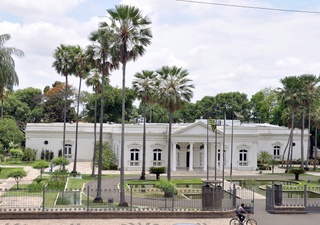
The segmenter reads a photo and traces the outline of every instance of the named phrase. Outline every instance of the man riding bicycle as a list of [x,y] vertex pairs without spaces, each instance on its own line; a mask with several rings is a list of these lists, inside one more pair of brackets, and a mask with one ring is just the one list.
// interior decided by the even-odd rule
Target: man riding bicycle
[[244,208],[244,204],[242,203],[238,208],[236,211],[236,213],[242,225],[243,220],[244,222],[245,216],[244,214],[248,214],[248,213]]

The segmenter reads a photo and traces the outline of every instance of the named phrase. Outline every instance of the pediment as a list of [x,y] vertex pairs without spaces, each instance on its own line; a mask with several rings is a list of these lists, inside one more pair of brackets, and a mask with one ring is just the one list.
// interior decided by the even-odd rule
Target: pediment
[[[190,135],[199,136],[199,135],[201,136],[209,134],[210,136],[214,134],[214,133],[211,128],[211,126],[207,126],[207,124],[201,121],[198,121],[198,122],[191,124],[190,125],[185,127],[178,130],[173,133],[174,135],[183,136],[192,136]],[[220,134],[222,132],[218,130],[218,134]]]

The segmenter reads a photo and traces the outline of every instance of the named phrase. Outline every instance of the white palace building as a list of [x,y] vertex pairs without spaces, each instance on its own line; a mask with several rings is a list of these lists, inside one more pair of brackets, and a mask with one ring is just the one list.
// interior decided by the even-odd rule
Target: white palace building
[[[232,170],[257,170],[257,156],[260,151],[267,151],[277,159],[281,160],[288,142],[288,138],[290,133],[290,129],[286,127],[281,127],[268,124],[242,124],[239,120],[230,121],[226,121],[226,126],[217,126],[217,132],[212,131],[206,120],[197,120],[196,122],[184,124],[172,124],[171,149],[171,165],[172,171],[181,170],[187,170],[191,171],[196,170],[218,169],[222,169],[224,155],[224,168],[228,170],[232,164]],[[26,142],[26,147],[37,150],[37,158],[40,158],[41,150],[49,150],[54,152],[54,157],[57,157],[59,152],[62,148],[63,142],[63,123],[28,123],[25,130]],[[149,167],[156,166],[167,166],[168,152],[168,124],[150,123],[146,123],[146,171]],[[125,170],[129,171],[141,170],[142,162],[143,140],[143,123],[125,124],[124,162]],[[93,156],[94,134],[94,124],[90,123],[79,123],[78,134],[78,161],[91,161]],[[121,124],[103,124],[103,139],[108,142],[114,151],[120,166],[121,130]],[[75,147],[75,137],[76,123],[70,124],[69,122],[66,127],[65,156],[73,162]],[[293,151],[293,159],[299,159],[301,154],[301,130],[295,128],[293,140],[295,144]],[[306,129],[304,133],[304,157],[307,157],[308,130]],[[223,145],[226,153],[222,154]],[[97,131],[99,134],[99,124],[97,124]]]

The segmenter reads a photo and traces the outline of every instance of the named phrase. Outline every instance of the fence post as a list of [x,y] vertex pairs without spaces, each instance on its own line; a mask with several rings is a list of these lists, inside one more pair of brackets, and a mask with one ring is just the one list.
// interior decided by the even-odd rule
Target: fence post
[[133,185],[129,185],[130,189],[130,211],[132,211],[132,203],[133,193],[131,192],[133,192],[132,188],[133,190]]
[[304,188],[304,207],[307,207],[307,186],[305,183]]
[[235,187],[235,183],[233,186],[233,207],[236,208],[237,207],[236,204],[237,196],[237,192]]
[[90,195],[89,185],[87,185],[87,211],[89,211],[89,204],[90,206],[89,200],[90,202],[89,193]]
[[46,185],[44,185],[43,188],[43,200],[42,211],[45,211],[45,195],[46,189]]
[[175,191],[173,187],[173,189],[172,192],[173,190],[172,197],[172,212],[174,209],[174,199]]

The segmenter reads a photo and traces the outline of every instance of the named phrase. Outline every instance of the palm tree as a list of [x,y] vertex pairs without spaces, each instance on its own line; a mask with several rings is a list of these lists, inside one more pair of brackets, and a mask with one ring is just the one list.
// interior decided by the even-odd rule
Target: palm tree
[[86,80],[86,85],[88,86],[92,86],[92,88],[95,94],[95,98],[94,115],[94,145],[92,167],[92,172],[91,176],[95,176],[95,170],[96,164],[95,166],[96,156],[96,149],[97,151],[96,144],[96,132],[97,114],[97,101],[98,93],[101,92],[101,73],[96,69],[94,69],[90,74],[90,75]]
[[85,79],[88,74],[89,70],[89,60],[88,60],[86,52],[79,46],[74,46],[73,49],[73,63],[75,63],[75,71],[74,71],[76,76],[79,77],[79,83],[77,99],[77,103],[76,124],[76,128],[75,147],[74,162],[73,167],[72,174],[77,174],[77,156],[78,150],[78,133],[79,113],[80,97],[81,93],[81,89],[82,79]]
[[317,156],[318,139],[318,131],[320,127],[320,106],[317,104],[315,104],[314,109],[311,116],[312,117],[313,125],[315,129],[314,142],[314,151],[313,160],[314,158],[313,166],[313,170],[316,171],[317,166],[317,162],[318,154]]
[[94,202],[103,202],[101,195],[102,164],[103,133],[104,101],[104,94],[105,82],[102,82],[110,75],[109,72],[110,71],[118,68],[118,59],[115,54],[116,50],[115,50],[117,46],[113,46],[114,40],[114,33],[110,28],[107,23],[101,23],[98,30],[91,33],[89,39],[94,42],[88,49],[87,55],[90,55],[93,64],[98,70],[98,71],[102,73],[101,84],[101,91],[100,114],[100,121],[99,144],[99,151],[98,168],[97,191],[97,195],[94,200]]
[[120,52],[119,54],[122,65],[122,117],[121,140],[121,144],[120,187],[120,201],[119,206],[128,206],[128,202],[125,202],[124,183],[124,133],[125,111],[125,79],[126,67],[127,61],[131,59],[134,60],[139,56],[143,55],[145,51],[145,47],[151,43],[152,34],[149,26],[151,22],[148,17],[142,16],[142,12],[137,8],[133,6],[119,5],[112,9],[107,10],[110,16],[111,22],[111,26],[117,36],[117,41],[115,44],[119,46]]
[[[301,92],[301,83],[299,82],[299,78],[295,76],[289,76],[291,77],[286,77],[280,80],[280,81],[283,86],[279,93],[282,100],[285,105],[290,109],[291,113],[291,125],[289,122],[289,127],[291,127],[291,130],[289,138],[289,148],[288,152],[287,169],[286,171],[288,171],[289,161],[289,157],[290,153],[292,156],[293,146],[293,132],[295,124],[294,123],[295,114],[298,108],[301,104],[301,98],[300,100]],[[301,147],[301,166],[303,169],[303,144]]]
[[186,70],[175,66],[171,67],[167,66],[163,66],[160,70],[157,71],[158,77],[156,86],[158,87],[158,94],[157,101],[159,105],[167,109],[169,116],[169,130],[168,151],[167,174],[167,179],[170,180],[171,178],[171,130],[173,113],[177,110],[183,107],[185,101],[190,101],[193,95],[193,91],[194,85],[188,83],[192,80],[188,79],[189,72]]
[[12,55],[22,58],[24,55],[23,51],[13,47],[8,47],[4,46],[5,42],[9,40],[11,38],[10,34],[3,34],[1,35],[0,36],[0,89],[1,111],[1,119],[3,116],[3,103],[5,96],[5,89],[12,89],[14,85],[18,85],[19,84],[19,80],[17,74],[15,70],[15,63],[12,57]]
[[[315,95],[316,87],[320,80],[320,77],[318,77],[314,75],[309,74],[305,74],[300,76],[299,77],[300,82],[302,85],[302,92],[301,90],[302,96],[301,95],[302,101],[302,119],[301,138],[301,142],[303,145],[304,129],[304,125],[305,115],[307,112],[308,118],[308,129],[310,135],[310,132],[311,122],[310,118],[311,114],[311,109],[312,101],[314,101],[315,97]],[[307,155],[307,159],[306,168],[308,168],[310,152],[310,136],[309,134],[308,139],[308,143],[307,150],[308,148]]]
[[[68,90],[68,76],[74,73],[74,64],[72,61],[72,46],[68,46],[63,44],[59,44],[61,45],[54,51],[53,58],[54,56],[55,60],[52,65],[58,73],[65,77],[65,86],[64,113],[64,119],[63,138],[63,142],[62,155],[64,158],[65,154],[65,149],[66,129],[66,120],[67,110]],[[63,166],[63,170],[65,170],[65,166]]]
[[155,91],[155,79],[157,75],[152,71],[144,70],[140,73],[137,73],[134,75],[135,79],[134,79],[132,84],[133,88],[133,90],[138,99],[142,101],[143,109],[143,119],[144,117],[143,124],[143,149],[142,166],[142,170],[140,180],[145,180],[145,170],[146,146],[146,104],[150,103],[151,104],[153,103]]

